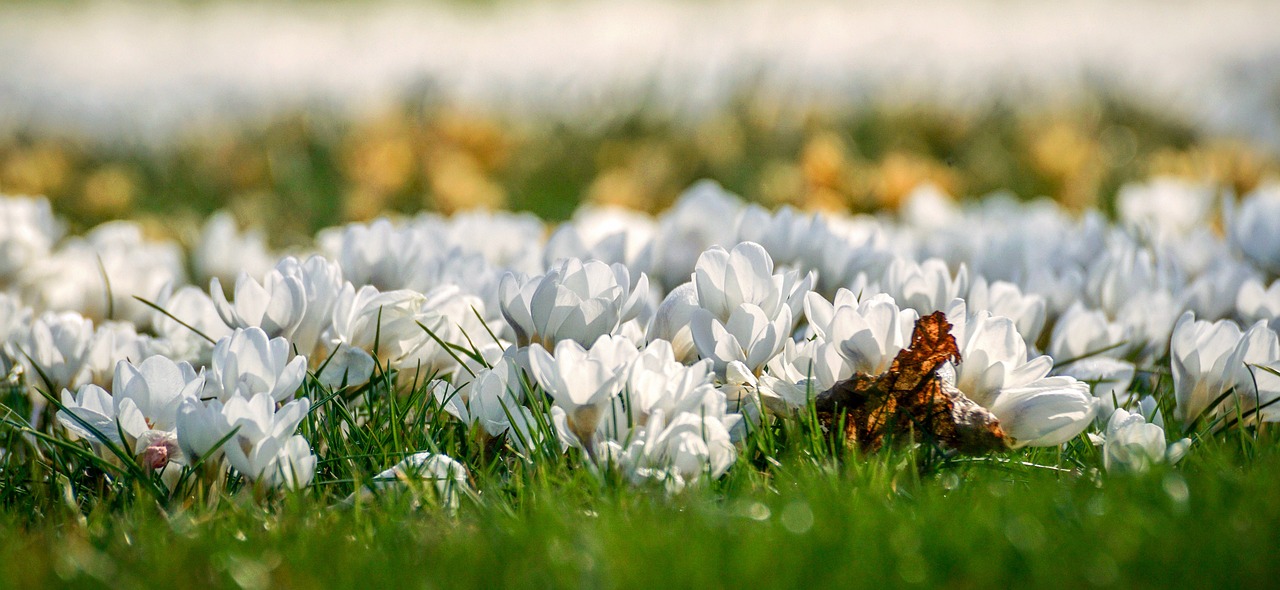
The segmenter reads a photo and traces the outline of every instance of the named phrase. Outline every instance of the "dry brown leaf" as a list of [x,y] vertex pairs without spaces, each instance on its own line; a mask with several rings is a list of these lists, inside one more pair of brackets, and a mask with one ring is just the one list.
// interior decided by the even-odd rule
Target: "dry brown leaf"
[[1011,440],[1001,429],[997,418],[941,378],[937,372],[948,361],[958,364],[961,358],[955,339],[950,333],[951,325],[941,311],[918,319],[913,332],[911,345],[897,355],[889,370],[876,376],[859,373],[818,395],[815,401],[819,417],[828,428],[843,424],[846,441],[867,452],[874,452],[883,446],[887,440],[931,439],[962,453],[977,454],[1007,448]]

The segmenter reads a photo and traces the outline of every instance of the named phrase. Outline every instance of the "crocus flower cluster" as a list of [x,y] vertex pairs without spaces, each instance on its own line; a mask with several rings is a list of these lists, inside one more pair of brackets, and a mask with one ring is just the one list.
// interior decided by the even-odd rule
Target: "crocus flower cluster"
[[[722,475],[736,462],[743,440],[764,422],[798,419],[815,396],[854,376],[890,372],[920,316],[944,311],[962,360],[942,367],[939,378],[998,420],[1009,448],[1060,446],[1086,435],[1100,445],[1106,470],[1140,470],[1182,457],[1189,443],[1165,431],[1213,430],[1280,419],[1280,187],[1265,187],[1242,197],[1179,181],[1159,179],[1120,191],[1114,222],[1093,211],[1074,213],[1049,200],[1024,202],[998,195],[958,204],[929,186],[917,190],[896,216],[770,211],[744,202],[710,182],[698,183],[659,217],[592,205],[549,233],[538,219],[513,213],[426,214],[325,229],[310,248],[277,258],[259,234],[241,231],[225,214],[210,219],[189,257],[176,242],[152,241],[129,222],[115,222],[69,238],[43,198],[3,197],[0,207],[0,366],[27,404],[31,427],[83,443],[107,461],[131,460],[170,483],[198,463],[222,474],[228,468],[263,489],[307,486],[317,475],[318,457],[304,426],[325,398],[379,380],[387,397],[425,386],[439,415],[462,423],[490,444],[531,462],[548,452],[573,454],[592,469],[676,489]],[[426,473],[449,486],[442,503],[455,506],[469,471],[454,459],[418,449],[400,449],[409,459],[378,477],[370,491]],[[1172,393],[1161,403],[1159,375],[1172,373]]]

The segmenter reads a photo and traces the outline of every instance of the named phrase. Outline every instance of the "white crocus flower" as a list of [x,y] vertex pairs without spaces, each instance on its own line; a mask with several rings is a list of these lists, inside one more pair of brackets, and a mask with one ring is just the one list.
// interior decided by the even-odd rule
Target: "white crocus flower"
[[65,388],[62,393],[63,410],[58,411],[58,421],[71,433],[96,443],[121,445],[135,454],[143,466],[152,470],[161,470],[173,462],[175,471],[187,462],[177,442],[176,430],[179,409],[184,400],[196,400],[204,385],[204,378],[185,362],[176,363],[162,356],[151,356],[138,365],[123,360],[117,363],[110,395],[96,385],[84,385],[74,398]]
[[[55,391],[65,388],[73,389],[89,381],[91,376],[88,368],[95,332],[93,322],[74,312],[45,312],[33,321],[26,339],[18,345],[22,361],[29,376],[28,382],[43,388],[47,385]],[[49,383],[43,383],[44,379],[48,379]]]
[[1065,364],[1081,359],[1101,356],[1115,358],[1123,357],[1132,348],[1127,340],[1129,332],[1124,325],[1110,322],[1103,311],[1087,309],[1077,301],[1058,320],[1052,331],[1048,352],[1057,362]]
[[[421,326],[415,326],[425,338],[420,340],[417,348],[409,352],[398,364],[399,368],[424,376],[454,373],[459,367],[456,359],[457,353],[449,350],[436,339],[448,344],[469,348],[485,343],[494,344],[485,323],[481,319],[484,315],[484,302],[478,297],[464,293],[455,285],[444,285],[426,293],[422,301],[419,313]],[[423,325],[430,330],[430,335],[423,329]]]
[[221,283],[217,277],[211,278],[210,293],[219,314],[228,327],[240,329],[254,327],[261,329],[271,337],[290,337],[305,317],[307,297],[305,289],[299,277],[282,273],[278,268],[267,273],[261,283],[242,272],[237,278],[234,291],[234,303],[227,300]]
[[614,442],[607,443],[600,462],[620,467],[634,482],[653,481],[664,483],[668,491],[676,492],[706,476],[715,479],[724,474],[736,459],[736,449],[732,443],[728,429],[720,419],[700,416],[690,412],[680,412],[668,421],[664,412],[659,411],[634,432],[629,443],[624,445]]
[[312,365],[317,366],[321,357],[322,337],[332,324],[334,307],[345,286],[341,269],[337,264],[319,256],[312,256],[303,261],[290,257],[282,258],[275,268],[282,276],[296,278],[302,289],[304,302],[302,315],[295,326],[287,336],[299,354],[312,359]]
[[226,451],[221,447],[214,447],[231,432],[231,427],[223,411],[224,407],[221,401],[214,399],[206,402],[193,398],[184,398],[179,406],[176,418],[178,442],[183,453],[193,461],[203,458],[216,460],[222,457]]
[[1166,443],[1165,431],[1160,425],[1147,422],[1141,413],[1131,413],[1123,409],[1117,409],[1108,421],[1103,448],[1104,466],[1107,471],[1131,471],[1140,472],[1149,469],[1152,465],[1164,463],[1173,464],[1179,461],[1185,454],[1190,445],[1190,439],[1185,438],[1171,444]]
[[123,360],[131,360],[144,359],[157,353],[157,345],[150,336],[138,333],[133,323],[109,321],[101,323],[96,327],[88,358],[85,366],[89,382],[104,386],[108,385],[115,376],[117,362]]
[[310,408],[310,400],[305,398],[295,400],[277,409],[276,402],[269,394],[259,393],[250,398],[234,396],[223,405],[222,412],[230,429],[235,430],[235,435],[222,447],[230,464],[245,477],[272,487],[304,487],[309,483],[314,473],[317,460],[305,438],[294,434]]
[[34,312],[15,296],[0,292],[0,371],[5,376],[10,375],[15,364],[21,355],[18,351],[16,346],[29,331]]
[[111,221],[98,226],[83,237],[73,237],[63,242],[57,250],[36,264],[24,267],[20,280],[24,298],[38,308],[54,310],[74,310],[97,321],[127,320],[146,328],[152,310],[133,297],[153,300],[166,284],[184,281],[182,252],[177,244],[170,242],[153,242],[144,239],[141,225],[127,221]]
[[1233,360],[1237,369],[1231,410],[1233,411],[1237,403],[1247,421],[1253,421],[1255,410],[1263,421],[1271,421],[1280,409],[1273,406],[1278,393],[1276,385],[1280,378],[1269,371],[1280,363],[1280,336],[1268,326],[1267,322],[1260,320],[1245,331],[1237,345]]
[[1055,361],[1054,374],[1070,376],[1090,384],[1093,394],[1102,402],[1100,418],[1105,419],[1118,404],[1125,405],[1129,400],[1129,387],[1136,373],[1134,363],[1120,359],[1131,349],[1126,336],[1132,331],[1120,324],[1110,322],[1102,311],[1085,309],[1078,301],[1059,318],[1052,332],[1048,351]]
[[353,223],[345,226],[323,230],[316,238],[323,253],[340,263],[345,279],[358,286],[371,285],[381,290],[391,290],[404,288],[411,269],[418,268],[426,246],[423,242],[424,235],[410,227],[402,227],[385,218],[380,218],[368,223]]
[[810,326],[820,340],[833,344],[844,358],[848,360],[855,372],[877,375],[887,370],[898,353],[909,344],[918,315],[914,309],[900,309],[889,296],[883,294],[869,297],[860,302],[856,301],[853,293],[841,288],[837,293],[834,305],[815,293],[807,294],[805,301],[805,313]]
[[335,385],[345,378],[349,385],[366,381],[373,371],[375,359],[398,369],[407,362],[412,369],[411,357],[416,351],[429,341],[430,337],[419,323],[424,319],[422,308],[426,299],[422,294],[408,290],[380,291],[375,287],[367,285],[356,290],[349,282],[344,287],[333,308],[332,326],[328,337],[330,351],[321,362],[326,363],[320,380],[329,385]]
[[131,403],[125,405],[127,414],[121,416],[111,395],[104,389],[96,385],[89,384],[81,387],[74,397],[69,390],[63,389],[61,395],[62,410],[57,413],[58,422],[76,437],[85,439],[96,444],[111,443],[119,445],[127,444],[125,440],[120,434],[122,430],[141,432],[146,430],[146,421]]
[[204,375],[195,371],[191,365],[185,362],[176,362],[159,355],[149,357],[136,366],[128,361],[122,360],[117,364],[112,389],[113,399],[117,408],[126,402],[131,402],[146,419],[149,429],[175,431],[178,410],[183,400],[198,397],[204,388]]
[[817,238],[821,238],[826,230],[824,220],[816,214],[800,212],[789,206],[784,206],[773,212],[755,204],[746,207],[738,221],[738,239],[742,242],[751,242],[760,244],[777,264],[798,266],[817,260],[821,242]]
[[510,359],[502,357],[502,351],[495,346],[485,349],[490,357],[496,352],[497,359],[488,359],[493,365],[487,368],[473,365],[474,361],[468,360],[468,368],[455,373],[453,383],[438,379],[432,386],[432,393],[445,411],[467,424],[479,424],[489,436],[496,437],[501,436],[511,430],[513,420],[523,413],[524,389],[520,381],[520,370]]
[[962,359],[960,366],[942,373],[968,398],[991,411],[1000,421],[1001,428],[1013,439],[1013,446],[1055,446],[1068,441],[1083,431],[1094,418],[1099,405],[1086,384],[1067,376],[1048,377],[1054,363],[1047,355],[1029,359],[1025,343],[1011,319],[991,316],[987,311],[969,315],[962,301],[956,300],[950,307],[948,314]]
[[213,395],[225,402],[235,396],[250,398],[262,393],[277,401],[283,401],[293,396],[305,379],[307,363],[306,358],[294,354],[288,341],[283,338],[269,338],[263,330],[253,327],[246,329],[237,329],[230,335],[217,342],[212,353],[209,388]]
[[734,243],[736,235],[736,221],[743,207],[741,199],[725,190],[713,180],[702,180],[689,187],[677,200],[675,204],[659,217],[657,233],[653,242],[654,270],[663,286],[679,285],[687,280],[703,252],[709,247]]
[[1240,381],[1242,372],[1247,376],[1247,370],[1240,357],[1238,345],[1243,335],[1238,325],[1228,320],[1213,322],[1195,320],[1193,312],[1185,312],[1178,321],[1173,331],[1170,352],[1176,401],[1175,417],[1185,424],[1190,424],[1207,411],[1214,410],[1211,406]]
[[[642,422],[657,411],[665,411],[669,415],[683,411],[699,413],[703,411],[723,413],[723,395],[714,389],[712,362],[704,359],[687,366],[676,359],[673,348],[669,342],[657,340],[648,345],[633,361],[625,383],[625,394],[627,409],[633,421]],[[719,403],[709,400],[708,396],[721,398]],[[709,403],[716,407],[703,407]]]
[[774,275],[774,264],[766,250],[758,244],[744,241],[729,251],[717,246],[706,250],[698,259],[693,276],[699,306],[711,313],[713,318],[725,322],[744,305],[752,305],[758,308],[771,320],[786,310],[794,317],[800,312],[805,295],[812,288],[813,274],[801,276],[796,270]]
[[814,340],[797,343],[788,339],[782,352],[769,361],[759,379],[759,392],[763,403],[773,412],[785,415],[803,407],[815,396],[831,388],[839,381],[850,378],[856,371],[854,365],[842,353],[837,344]]
[[784,307],[776,316],[771,318],[758,306],[744,302],[723,323],[705,309],[699,309],[695,314],[691,325],[694,342],[701,356],[712,360],[718,373],[723,373],[729,364],[735,362],[743,363],[751,372],[757,372],[772,358],[781,351],[786,341],[790,340],[790,328],[793,322],[790,309]]
[[912,261],[899,258],[890,263],[880,284],[881,290],[890,295],[902,308],[910,308],[924,314],[943,309],[954,299],[966,293],[968,288],[968,270],[962,263],[954,276],[942,259],[932,258],[918,264]]
[[513,273],[504,274],[499,286],[499,300],[503,315],[516,334],[518,345],[525,346],[535,343],[552,346],[565,338],[586,346],[601,336],[615,333],[619,326],[638,315],[649,287],[647,277],[642,274],[632,290],[629,270],[620,264],[609,265],[601,261],[567,258],[543,275],[532,277],[519,277]]
[[601,336],[589,349],[585,349],[573,340],[562,340],[555,346],[554,357],[540,345],[529,348],[529,360],[532,374],[540,386],[553,398],[555,405],[565,411],[568,430],[589,453],[594,453],[594,435],[605,410],[622,390],[626,377],[626,368],[637,355],[634,344],[625,338],[617,336]]
[[[1107,241],[1108,246],[1102,255],[1092,263],[1088,270],[1084,292],[1090,303],[1114,318],[1124,315],[1126,306],[1132,305],[1134,299],[1140,296],[1149,297],[1158,292],[1172,293],[1182,284],[1183,279],[1177,269],[1168,261],[1157,257],[1152,250],[1124,234],[1115,234],[1114,238]],[[1151,303],[1144,303],[1143,308],[1150,307]]]
[[669,342],[676,359],[684,363],[690,363],[698,358],[697,348],[693,340],[691,325],[693,316],[699,310],[696,288],[693,282],[686,282],[671,291],[663,300],[657,309],[647,334],[647,341],[654,342],[661,340]]
[[700,309],[694,312],[691,325],[693,339],[701,357],[712,359],[718,374],[723,374],[731,362],[742,362],[753,372],[758,372],[766,362],[782,350],[785,341],[790,339],[795,317],[814,279],[812,272],[802,278],[796,271],[773,275],[773,263],[761,245],[745,241],[730,252],[715,246],[702,254],[695,268],[693,279]]

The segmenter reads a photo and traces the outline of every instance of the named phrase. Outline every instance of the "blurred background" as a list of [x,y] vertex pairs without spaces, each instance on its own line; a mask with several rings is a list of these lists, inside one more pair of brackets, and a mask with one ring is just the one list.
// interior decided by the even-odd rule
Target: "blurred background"
[[696,179],[711,178],[749,199],[775,205],[866,211],[892,208],[919,183],[930,182],[959,199],[1006,189],[1025,199],[1048,194],[1073,208],[1108,207],[1119,185],[1156,174],[1215,182],[1240,193],[1280,173],[1280,1],[966,1],[954,2],[460,0],[414,3],[389,0],[136,2],[18,2],[0,3],[0,193],[48,195],[57,210],[81,227],[122,216],[142,220],[155,232],[172,235],[225,208],[246,225],[269,227],[278,246],[304,241],[319,227],[390,213],[502,206],[562,220],[583,200],[659,211]]

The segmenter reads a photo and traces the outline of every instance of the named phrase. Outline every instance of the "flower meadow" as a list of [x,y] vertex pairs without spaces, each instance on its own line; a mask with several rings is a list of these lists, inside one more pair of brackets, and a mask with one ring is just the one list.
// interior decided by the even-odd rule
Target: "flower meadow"
[[[399,505],[448,535],[474,517],[503,531],[510,550],[528,543],[511,523],[568,534],[577,526],[547,514],[567,511],[655,541],[664,561],[675,541],[655,523],[713,513],[737,523],[776,522],[791,536],[820,532],[829,521],[868,537],[889,535],[890,558],[864,547],[861,559],[886,564],[896,582],[939,582],[951,574],[922,564],[964,560],[915,536],[947,523],[979,530],[983,511],[957,515],[945,500],[973,487],[1002,499],[1022,488],[1030,511],[1050,496],[1055,508],[1013,516],[996,534],[1019,551],[1043,552],[1057,518],[1089,536],[1088,516],[1129,527],[1158,521],[1164,509],[1113,508],[1071,495],[1154,485],[1184,515],[1194,480],[1212,481],[1269,460],[1269,425],[1280,412],[1280,185],[1265,183],[1244,196],[1215,185],[1158,177],[1121,187],[1112,215],[999,193],[960,202],[927,183],[909,193],[898,212],[853,215],[751,205],[710,180],[696,183],[659,215],[588,203],[559,225],[518,212],[427,213],[324,228],[307,244],[278,252],[261,230],[243,229],[227,213],[214,214],[187,243],[153,237],[135,222],[111,221],[74,236],[44,198],[12,195],[0,198],[0,368],[4,375],[0,497],[13,527],[59,517],[91,530],[50,567],[64,582],[83,575],[108,585],[122,567],[83,552],[108,551],[117,535],[99,516],[137,513],[169,523],[131,533],[155,546],[188,527],[217,525],[311,511],[342,517]],[[833,515],[817,500],[771,503],[814,492],[828,499],[888,496],[933,516],[923,524],[890,503]],[[598,571],[602,551],[555,538],[548,559],[580,577]],[[1072,573],[1099,585],[1114,583],[1137,549],[1107,549]],[[265,587],[282,560],[274,548],[261,560],[215,567],[243,587]],[[407,543],[405,524],[369,518],[365,549]],[[507,554],[499,547],[469,537],[456,551]],[[927,369],[913,363],[932,342],[948,347]],[[274,524],[304,538],[335,525]],[[511,571],[541,571],[536,556],[505,560]],[[1259,529],[1233,515],[1228,521],[1242,543]],[[826,403],[839,391],[854,391],[852,406]],[[598,584],[549,574],[544,583]],[[894,530],[897,517],[923,528]],[[1025,574],[1013,560],[1000,575]],[[975,444],[973,429],[995,434]],[[755,537],[732,524],[741,543]]]

